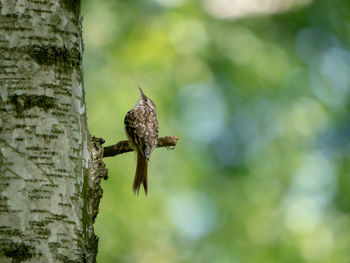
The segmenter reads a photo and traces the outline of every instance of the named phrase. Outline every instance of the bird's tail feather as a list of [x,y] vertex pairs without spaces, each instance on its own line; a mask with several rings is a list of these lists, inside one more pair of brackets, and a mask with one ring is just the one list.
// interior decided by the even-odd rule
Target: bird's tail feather
[[139,190],[142,183],[143,186],[146,194],[147,195],[148,186],[147,183],[147,175],[148,165],[148,161],[143,155],[140,151],[136,151],[138,152],[137,161],[137,165],[132,189],[133,189],[134,194],[139,194]]

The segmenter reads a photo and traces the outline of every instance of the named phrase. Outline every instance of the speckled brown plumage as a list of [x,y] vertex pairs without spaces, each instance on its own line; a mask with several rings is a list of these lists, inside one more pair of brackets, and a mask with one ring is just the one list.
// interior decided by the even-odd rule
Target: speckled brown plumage
[[147,176],[148,162],[151,154],[158,142],[158,129],[157,114],[155,105],[143,92],[140,87],[141,96],[138,102],[126,115],[124,121],[126,133],[131,147],[132,147],[138,152],[137,164],[133,186],[134,193],[138,194],[141,183],[144,187],[146,195],[148,188],[147,185]]

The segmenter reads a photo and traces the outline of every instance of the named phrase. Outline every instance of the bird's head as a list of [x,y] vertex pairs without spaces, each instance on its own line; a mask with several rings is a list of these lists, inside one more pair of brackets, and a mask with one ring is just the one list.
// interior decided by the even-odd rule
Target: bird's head
[[139,100],[137,105],[142,106],[148,107],[149,108],[154,111],[156,111],[156,107],[152,100],[146,96],[141,88],[139,86],[139,88],[141,95],[141,96]]

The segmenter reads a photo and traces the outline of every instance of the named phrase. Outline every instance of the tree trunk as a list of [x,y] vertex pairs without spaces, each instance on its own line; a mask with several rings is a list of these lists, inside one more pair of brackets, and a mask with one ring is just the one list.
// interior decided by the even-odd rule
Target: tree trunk
[[[88,157],[91,152],[87,127],[82,74],[82,37],[80,15],[80,1],[70,0],[30,0],[8,1],[0,1],[0,151],[0,262],[95,262],[97,250],[97,240],[93,233],[92,223],[96,213],[92,211],[97,201],[91,202],[91,184],[89,188],[89,167],[94,166]],[[101,189],[96,190],[101,196]]]

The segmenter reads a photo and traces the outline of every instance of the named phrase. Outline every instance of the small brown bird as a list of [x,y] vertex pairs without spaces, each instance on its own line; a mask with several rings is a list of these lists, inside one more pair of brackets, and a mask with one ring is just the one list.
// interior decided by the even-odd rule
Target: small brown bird
[[148,162],[152,152],[158,143],[158,127],[156,107],[152,100],[146,96],[141,88],[139,87],[141,97],[137,103],[126,115],[124,121],[126,134],[128,138],[130,146],[137,152],[137,165],[132,190],[138,195],[141,184],[143,185],[146,194],[147,196],[147,178]]

